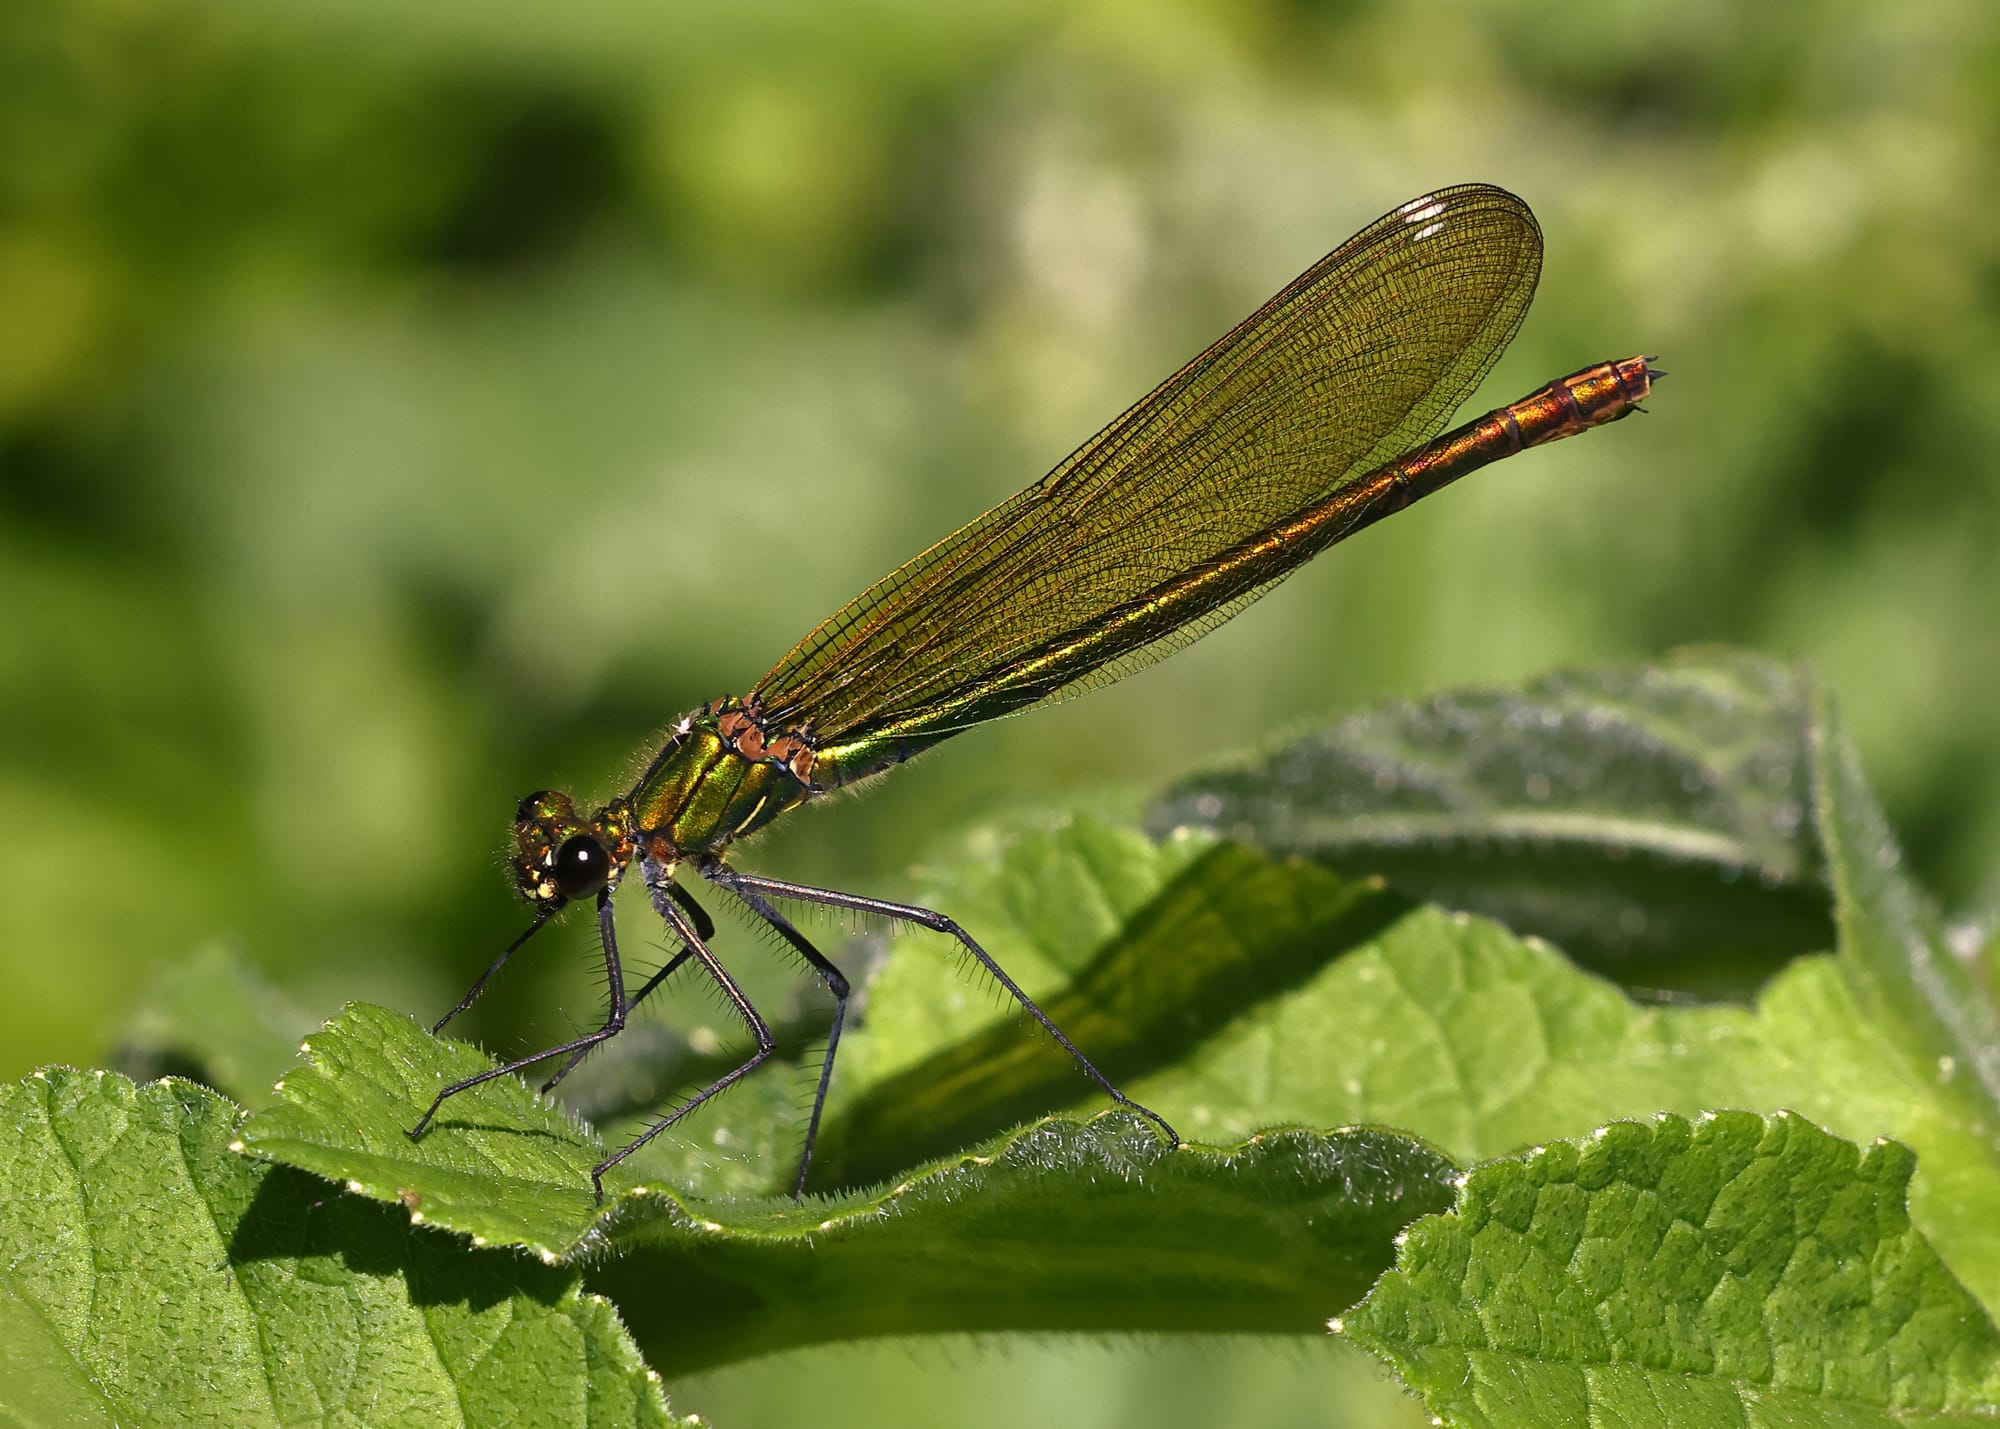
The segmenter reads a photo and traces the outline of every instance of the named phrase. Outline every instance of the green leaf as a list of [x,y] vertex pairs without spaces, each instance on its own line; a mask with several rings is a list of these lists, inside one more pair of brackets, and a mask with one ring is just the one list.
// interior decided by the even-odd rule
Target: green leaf
[[1560,1142],[1468,1173],[1453,1212],[1418,1222],[1404,1237],[1395,1268],[1335,1329],[1387,1359],[1442,1422],[1459,1427],[1670,1423],[1678,1429],[1988,1423],[2000,1405],[2000,1332],[1910,1223],[1903,1200],[1913,1158],[1902,1146],[1883,1142],[1862,1153],[1795,1116],[1722,1113],[1692,1122],[1666,1115],[1653,1124],[1615,1123],[1579,1143]]
[[[1807,697],[1795,764],[1810,858],[1833,884],[1842,951],[1792,960],[1750,1006],[1646,1005],[1542,943],[1484,919],[1421,905],[1382,885],[1188,831],[1163,843],[1087,817],[976,834],[968,853],[925,870],[920,898],[964,922],[1119,1084],[1201,1142],[1238,1145],[1268,1126],[1393,1126],[1468,1164],[1627,1117],[1732,1106],[1791,1107],[1857,1142],[1892,1134],[1920,1154],[1911,1213],[1953,1269],[1989,1306],[2000,1299],[2000,1140],[1984,1110],[1979,992],[1949,967],[1919,898],[1895,870],[1879,820],[1817,695]],[[408,1018],[357,1007],[312,1039],[312,1067],[285,1079],[286,1105],[252,1121],[246,1143],[386,1199],[411,1193],[431,1222],[563,1257],[589,1245],[623,1252],[591,1270],[664,1366],[684,1367],[865,1329],[979,1327],[982,1304],[1011,1326],[1058,1328],[1084,1312],[1106,1330],[1148,1315],[1220,1330],[1256,1318],[1249,1308],[1192,1289],[1198,1272],[1171,1257],[1141,1256],[1143,1282],[1095,1302],[1018,1242],[1019,1289],[977,1289],[958,1242],[978,1243],[978,1203],[1046,1195],[1038,1231],[1067,1256],[1104,1239],[1087,1202],[1130,1127],[1119,1118],[1007,1131],[1052,1107],[1102,1105],[1091,1083],[933,935],[896,941],[844,1049],[815,1182],[849,1189],[802,1205],[739,1193],[789,1177],[796,1096],[811,1068],[773,1069],[636,1155],[616,1188],[650,1185],[597,1220],[585,1178],[604,1148],[510,1077],[456,1099],[420,1145],[402,1135],[440,1085],[491,1065],[464,1046],[431,1041]],[[1270,1184],[1246,1183],[1230,1232],[1188,1221],[1179,1156],[1144,1171],[1175,1189],[1160,1205],[1163,1238],[1242,1254],[1269,1205]],[[1352,1273],[1392,1217],[1355,1221],[1347,1271],[1317,1261],[1321,1287],[1276,1295],[1270,1314],[1337,1313],[1361,1288]],[[1038,1162],[1027,1150],[1058,1134],[1092,1137],[1064,1164]],[[868,1302],[905,1293],[924,1311],[905,1320]],[[1686,743],[1664,745],[1669,768],[1685,767]],[[998,1171],[956,1156],[970,1145]]]
[[[1748,1007],[1641,1004],[1540,941],[1339,878],[1316,863],[1277,859],[1193,833],[1153,848],[1154,864],[1103,857],[1106,841],[1134,837],[1079,821],[1018,832],[993,855],[929,871],[923,899],[958,915],[1125,1089],[1196,1138],[1228,1141],[1278,1121],[1322,1126],[1366,1122],[1404,1128],[1468,1162],[1590,1129],[1611,1118],[1724,1107],[1793,1108],[1856,1141],[1894,1135],[1922,1158],[1912,1195],[1918,1222],[1988,1307],[2000,1304],[2000,1128],[1983,1090],[1996,1046],[1991,1002],[1944,945],[1935,920],[1901,872],[1881,819],[1822,698],[1809,696],[1796,778],[1818,866],[1831,879],[1843,945],[1839,955],[1795,958]],[[1010,1018],[962,1033],[982,1010],[931,938],[905,938],[870,991],[870,1029],[835,1085],[839,1115],[823,1139],[822,1171],[846,1181],[895,1173],[910,1145],[992,1134],[1031,1109],[1090,1101],[1094,1093],[1061,1053]],[[1132,888],[1079,896],[1083,870],[1138,867],[1151,896],[1094,946],[1088,921],[1064,929],[1052,906],[1116,907]]]
[[1350,1304],[1388,1264],[1392,1238],[1411,1218],[1449,1203],[1452,1167],[1439,1153],[1399,1133],[1367,1127],[1323,1134],[1295,1128],[1271,1130],[1229,1150],[1190,1146],[1169,1152],[1146,1122],[1106,1112],[1084,1123],[1052,1117],[869,1196],[747,1214],[739,1202],[703,1208],[664,1190],[624,1200],[606,1234],[621,1254],[590,1267],[589,1284],[616,1302],[651,1361],[669,1374],[795,1345],[872,1336],[1001,1331],[1310,1332],[1325,1319],[1325,1306]]
[[1135,1082],[1128,1091],[1198,1135],[1227,1135],[1236,1126],[1284,1118],[1323,1122],[1366,1120],[1411,1130],[1469,1162],[1557,1136],[1581,1134],[1606,1118],[1732,1106],[1791,1107],[1857,1140],[1892,1134],[1914,1145],[1923,1159],[1914,1194],[1919,1221],[1986,1304],[2000,1303],[2000,1150],[1987,1122],[1967,1114],[1934,1064],[1913,1059],[1895,1021],[1868,1012],[1857,1000],[1844,957],[1803,959],[1775,980],[1754,1007],[1640,1007],[1614,985],[1579,971],[1546,945],[1522,941],[1487,922],[1423,908],[1328,965],[1312,983],[1203,1045],[1167,1074]]
[[140,1086],[114,1074],[51,1068],[0,1092],[0,1421],[70,1425],[251,1424],[307,1422],[673,1424],[660,1392],[606,1301],[582,1291],[577,1274],[512,1254],[474,1255],[450,1237],[411,1227],[402,1211],[336,1192],[317,1178],[230,1153],[238,1110],[208,1090],[176,1079]]
[[1560,944],[1573,956],[1633,981],[1684,988],[1750,987],[1790,955],[1831,946],[1819,845],[1807,814],[1808,679],[1793,668],[1744,652],[1707,648],[1678,652],[1662,663],[1557,673],[1517,690],[1463,690],[1361,712],[1258,758],[1186,779],[1160,799],[1146,821],[1155,833],[1201,828],[1280,855],[1300,855],[1350,875],[1378,874],[1415,898],[1487,915]]
[[554,1103],[533,1093],[517,1076],[496,1078],[450,1099],[421,1139],[413,1141],[407,1133],[443,1086],[489,1069],[494,1064],[468,1044],[432,1037],[407,1015],[357,1002],[349,1006],[300,1046],[306,1062],[278,1083],[279,1104],[249,1119],[240,1137],[244,1148],[345,1184],[353,1192],[392,1202],[419,1196],[418,1217],[431,1224],[471,1235],[476,1243],[521,1245],[551,1262],[574,1249],[597,1215],[590,1173],[607,1152]]
[[245,1148],[344,1181],[357,1193],[406,1204],[429,1225],[526,1246],[548,1259],[584,1251],[619,1253],[589,1270],[592,1285],[611,1294],[657,1366],[677,1372],[790,1345],[865,1334],[1016,1329],[1308,1330],[1359,1295],[1388,1262],[1391,1236],[1416,1216],[1448,1204],[1452,1163],[1411,1137],[1374,1129],[1269,1131],[1233,1149],[1167,1148],[1149,1124],[1123,1113],[1041,1121],[966,1155],[913,1171],[892,1187],[830,1199],[702,1197],[682,1189],[632,1185],[599,1217],[586,1178],[602,1148],[514,1079],[500,1079],[460,1096],[419,1143],[402,1132],[441,1083],[480,1067],[471,1049],[429,1037],[411,1018],[356,1004],[307,1041],[309,1065],[283,1079],[284,1104],[253,1117],[240,1134]]

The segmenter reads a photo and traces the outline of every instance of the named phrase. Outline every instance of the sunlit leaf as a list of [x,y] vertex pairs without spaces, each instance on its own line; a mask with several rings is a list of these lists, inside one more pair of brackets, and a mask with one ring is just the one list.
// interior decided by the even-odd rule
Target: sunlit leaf
[[1441,1422],[1459,1429],[1537,1429],[1556,1424],[1660,1424],[1682,1429],[1787,1425],[1787,1429],[1989,1423],[2000,1404],[2000,1333],[1909,1222],[1903,1199],[1913,1160],[1902,1146],[1883,1142],[1863,1153],[1792,1115],[1728,1114],[1609,1125],[1581,1143],[1559,1142],[1470,1172],[1452,1212],[1417,1223],[1403,1240],[1395,1268],[1336,1329],[1389,1360]]
[[0,1092],[0,1417],[21,1424],[536,1423],[619,1425],[676,1423],[609,1303],[582,1290],[576,1273],[514,1254],[474,1255],[457,1239],[412,1226],[406,1210],[342,1193],[316,1176],[251,1160],[228,1149],[240,1112],[210,1091],[176,1079],[140,1086],[113,1074],[50,1068]]

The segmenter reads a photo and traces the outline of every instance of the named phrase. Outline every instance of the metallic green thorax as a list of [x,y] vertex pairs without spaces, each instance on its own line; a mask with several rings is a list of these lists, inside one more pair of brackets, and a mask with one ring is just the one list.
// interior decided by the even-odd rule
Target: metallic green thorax
[[660,862],[672,863],[685,854],[716,852],[741,835],[755,831],[825,788],[814,779],[815,756],[804,731],[770,733],[755,710],[735,701],[717,701],[680,721],[633,791],[629,799],[642,850]]
[[515,819],[511,868],[523,899],[548,914],[588,892],[616,888],[635,859],[643,858],[669,873],[686,857],[719,854],[734,839],[754,831],[811,798],[909,756],[895,750],[869,768],[855,769],[848,749],[821,749],[809,725],[779,729],[752,697],[716,701],[679,720],[629,795],[600,807],[588,820],[580,816],[568,794],[544,790],[522,800]]

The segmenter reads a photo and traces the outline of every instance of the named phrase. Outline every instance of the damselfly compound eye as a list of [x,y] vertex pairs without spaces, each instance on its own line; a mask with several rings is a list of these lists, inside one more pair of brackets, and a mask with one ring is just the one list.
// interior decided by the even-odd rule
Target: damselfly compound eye
[[566,900],[577,900],[596,893],[608,880],[610,869],[610,860],[602,845],[591,835],[576,835],[564,842],[555,854],[553,874],[557,887]]

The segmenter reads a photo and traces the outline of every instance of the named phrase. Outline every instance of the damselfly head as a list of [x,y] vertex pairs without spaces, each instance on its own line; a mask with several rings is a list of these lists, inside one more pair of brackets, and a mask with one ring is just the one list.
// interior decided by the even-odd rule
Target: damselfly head
[[621,802],[601,808],[588,822],[580,818],[569,795],[555,791],[539,791],[520,801],[514,828],[514,853],[511,864],[519,893],[538,910],[551,913],[572,901],[592,896],[619,878],[632,856],[629,812]]

